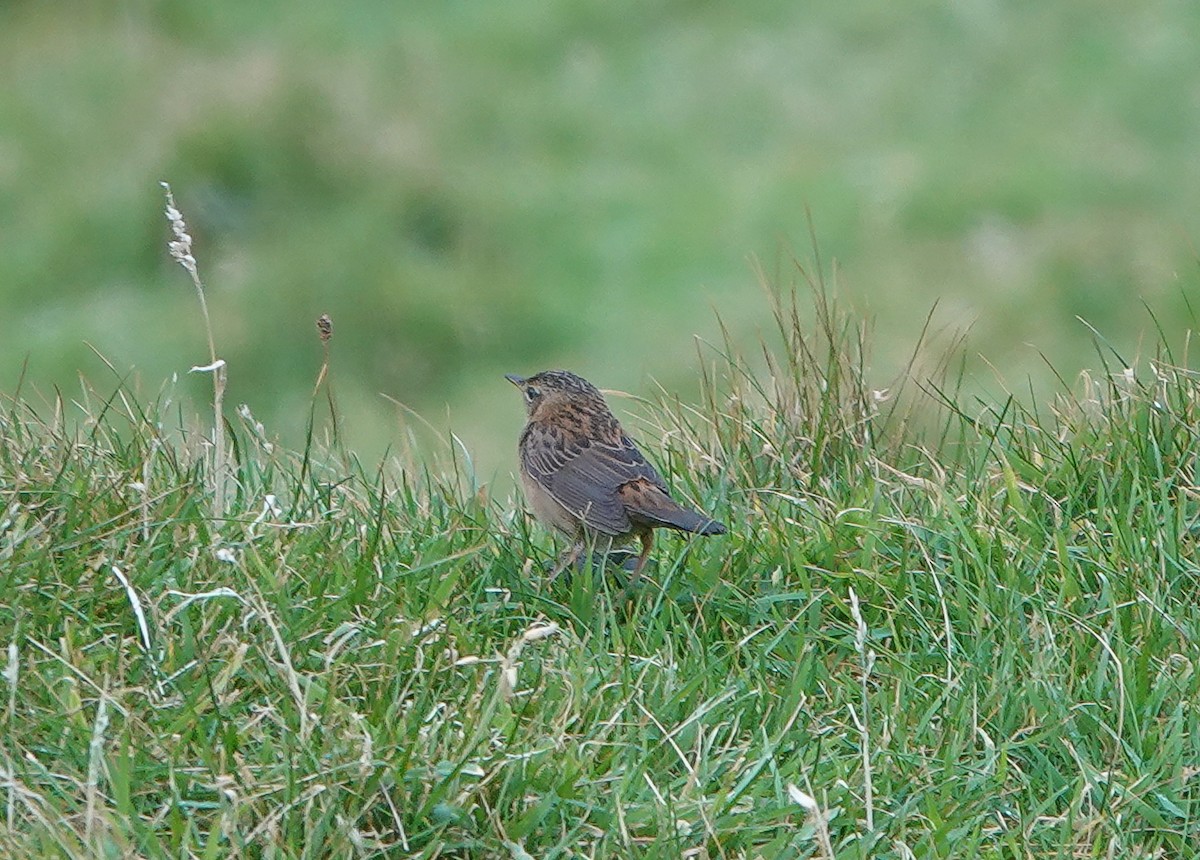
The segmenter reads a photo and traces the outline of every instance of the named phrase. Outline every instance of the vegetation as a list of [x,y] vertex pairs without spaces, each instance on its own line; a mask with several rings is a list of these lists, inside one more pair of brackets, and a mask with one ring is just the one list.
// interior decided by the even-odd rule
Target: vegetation
[[[1089,2],[905,7],[887,3],[591,4],[184,4],[0,5],[0,296],[11,321],[0,347],[0,573],[0,855],[13,857],[834,858],[1188,858],[1200,856],[1200,488],[1200,382],[1184,331],[1198,326],[1176,276],[1196,263],[1178,237],[1195,213],[1199,4],[1156,2],[1116,11]],[[499,374],[568,365],[609,386],[657,375],[659,396],[634,402],[631,426],[676,491],[732,526],[719,540],[665,539],[631,601],[616,570],[546,581],[554,547],[503,482],[521,412]],[[1144,295],[1163,317],[1146,358],[1128,358],[1096,336],[1098,367],[1044,395],[983,394],[958,360],[917,357],[893,380],[922,312],[942,297],[932,329],[978,320],[971,343],[1017,379],[1034,368],[1033,340],[1055,367],[1078,367],[1094,336],[1075,315],[1128,343]],[[768,331],[743,259],[805,230],[804,207],[882,329],[872,363],[866,326],[838,307],[818,273],[810,293],[767,265],[774,324]],[[188,266],[193,234],[222,291],[202,329],[178,325],[193,298],[161,247],[165,230],[150,201],[171,177],[192,223],[170,215],[173,259]],[[400,443],[379,391],[432,415],[448,403],[460,436],[411,429]]]
[[[149,402],[122,378],[43,402],[19,389],[0,414],[0,692],[0,853],[17,857],[361,857],[962,858],[1191,857],[1200,852],[1200,583],[1196,564],[1200,388],[1185,351],[1131,363],[1104,347],[1101,369],[1050,403],[963,401],[945,367],[916,365],[887,391],[866,379],[865,333],[815,286],[817,325],[806,325],[792,289],[774,290],[776,326],[757,371],[729,344],[700,350],[701,398],[638,403],[638,435],[676,490],[732,526],[723,539],[660,541],[655,566],[630,603],[613,571],[546,582],[552,539],[528,523],[517,502],[476,483],[456,445],[438,462],[365,465],[323,431],[333,399],[316,394],[304,447],[281,446],[245,408],[225,428],[230,459],[214,456],[213,433],[180,409],[170,388]],[[230,481],[225,515],[217,510],[216,487]]]

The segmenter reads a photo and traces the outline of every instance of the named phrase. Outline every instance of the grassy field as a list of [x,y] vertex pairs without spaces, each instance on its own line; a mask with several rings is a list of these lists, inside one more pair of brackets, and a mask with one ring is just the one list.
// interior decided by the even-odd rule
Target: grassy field
[[1101,344],[1095,370],[1044,402],[969,400],[956,393],[957,373],[934,355],[886,390],[864,375],[867,335],[823,296],[779,287],[763,372],[728,348],[705,349],[696,363],[702,396],[632,403],[631,427],[677,491],[731,524],[725,538],[661,541],[648,577],[628,603],[616,574],[585,574],[549,584],[543,570],[555,547],[510,497],[495,497],[457,460],[364,464],[333,441],[325,395],[314,396],[308,443],[297,451],[276,443],[251,414],[227,410],[227,468],[216,462],[211,423],[179,407],[172,392],[145,399],[118,377],[45,401],[18,390],[0,415],[0,850],[11,857],[838,858],[1190,858],[1200,853],[1200,582],[1197,561],[1200,389],[1187,355],[1161,343],[1155,359],[1134,365]]

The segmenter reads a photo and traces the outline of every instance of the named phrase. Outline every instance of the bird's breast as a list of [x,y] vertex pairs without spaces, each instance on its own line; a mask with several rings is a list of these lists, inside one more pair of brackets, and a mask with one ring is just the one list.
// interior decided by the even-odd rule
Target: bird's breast
[[520,475],[523,491],[529,506],[535,517],[544,525],[572,537],[578,534],[580,526],[579,518],[571,513],[554,499],[523,467]]

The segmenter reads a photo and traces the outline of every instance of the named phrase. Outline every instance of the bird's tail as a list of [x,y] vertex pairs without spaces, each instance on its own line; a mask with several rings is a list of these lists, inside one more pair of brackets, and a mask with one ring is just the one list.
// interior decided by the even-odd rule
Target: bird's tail
[[696,534],[708,536],[725,534],[728,530],[724,524],[703,514],[680,507],[674,516],[664,519],[664,525]]
[[681,506],[662,490],[648,481],[639,480],[623,485],[618,492],[628,514],[633,521],[654,527],[665,527],[702,535],[718,535],[726,533],[727,529],[724,524],[706,515]]

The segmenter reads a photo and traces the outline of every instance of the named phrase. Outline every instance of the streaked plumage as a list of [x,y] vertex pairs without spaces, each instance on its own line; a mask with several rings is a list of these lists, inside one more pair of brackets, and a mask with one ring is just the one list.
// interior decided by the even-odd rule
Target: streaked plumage
[[725,525],[679,504],[670,497],[666,484],[625,433],[596,387],[568,371],[545,371],[528,378],[509,375],[508,379],[523,390],[529,418],[519,442],[521,480],[528,502],[539,520],[569,537],[573,544],[560,560],[557,571],[573,563],[590,540],[606,549],[614,544],[638,538],[643,546],[633,574],[636,578],[652,549],[653,529],[662,527],[705,535],[725,534]]

